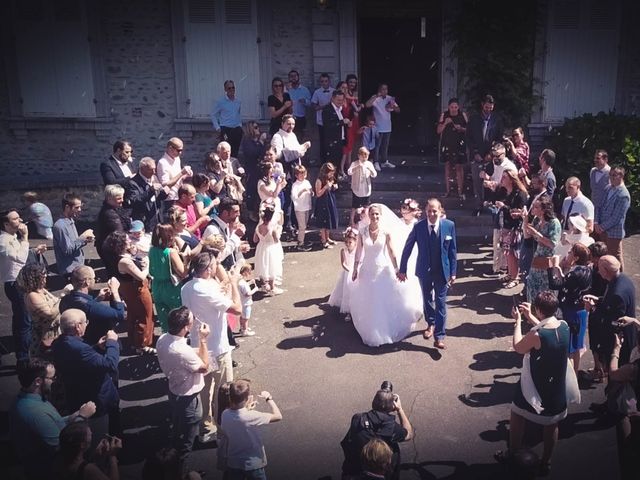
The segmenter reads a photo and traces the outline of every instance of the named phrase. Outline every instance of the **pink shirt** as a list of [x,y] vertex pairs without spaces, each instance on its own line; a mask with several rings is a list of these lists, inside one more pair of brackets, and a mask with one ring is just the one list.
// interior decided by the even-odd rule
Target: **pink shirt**
[[[198,219],[194,205],[190,204],[185,208],[187,221],[187,227],[191,227],[196,224]],[[199,239],[201,238],[201,233],[199,229],[196,229],[193,233],[194,236]]]

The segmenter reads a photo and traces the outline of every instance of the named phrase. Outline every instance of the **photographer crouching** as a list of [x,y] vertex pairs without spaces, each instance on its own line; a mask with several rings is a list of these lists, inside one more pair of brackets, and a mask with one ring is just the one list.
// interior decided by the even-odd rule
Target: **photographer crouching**
[[[399,396],[393,393],[393,385],[388,381],[384,381],[372,400],[372,408],[369,412],[357,413],[352,417],[350,427],[341,444],[345,457],[342,468],[342,480],[349,480],[363,478],[368,478],[367,474],[376,472],[367,472],[363,467],[361,455],[364,446],[371,440],[376,438],[384,441],[391,449],[393,453],[390,467],[383,477],[388,480],[394,480],[399,478],[400,455],[399,443],[413,439],[414,432],[406,414],[403,410]],[[399,419],[400,423],[395,420]]]

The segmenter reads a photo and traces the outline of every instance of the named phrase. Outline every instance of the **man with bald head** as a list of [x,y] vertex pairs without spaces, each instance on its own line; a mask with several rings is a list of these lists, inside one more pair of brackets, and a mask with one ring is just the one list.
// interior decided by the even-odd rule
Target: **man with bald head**
[[[67,406],[70,411],[76,411],[87,402],[95,402],[96,412],[89,422],[94,436],[99,439],[106,433],[118,433],[119,397],[114,378],[117,379],[120,347],[117,334],[110,329],[95,348],[84,342],[83,338],[88,322],[86,315],[82,310],[71,308],[63,312],[60,318],[60,328],[62,333],[52,344],[54,364],[64,386]],[[110,420],[114,424],[110,427]]]
[[167,143],[165,152],[158,162],[157,167],[157,175],[163,187],[169,187],[167,200],[173,203],[178,199],[178,190],[184,179],[188,178],[192,176],[191,168],[187,166],[182,167],[181,162],[181,157],[184,147],[182,140],[176,137],[172,137]]
[[[632,280],[621,271],[621,265],[618,259],[612,255],[606,255],[601,257],[598,263],[598,270],[603,279],[607,282],[607,288],[603,297],[596,297],[592,295],[585,295],[585,307],[590,313],[590,323],[595,323],[601,336],[598,348],[593,352],[598,354],[603,365],[609,365],[615,342],[614,334],[616,329],[614,325],[621,316],[635,316],[635,288]],[[636,336],[635,327],[631,324],[622,329],[624,340],[620,353],[619,366],[628,363],[631,351],[636,346]]]
[[163,187],[156,175],[156,164],[154,159],[150,157],[143,157],[140,162],[138,171],[124,186],[125,190],[124,203],[125,207],[129,209],[132,220],[138,220],[143,221],[146,232],[153,232],[154,228],[160,222],[159,215],[161,202],[167,198],[169,187]]
[[575,177],[569,177],[565,183],[565,189],[568,196],[564,199],[561,211],[562,223],[563,230],[571,230],[571,226],[569,222],[569,217],[573,216],[580,215],[587,221],[587,233],[593,232],[594,218],[594,204],[581,191],[581,182],[579,178]]

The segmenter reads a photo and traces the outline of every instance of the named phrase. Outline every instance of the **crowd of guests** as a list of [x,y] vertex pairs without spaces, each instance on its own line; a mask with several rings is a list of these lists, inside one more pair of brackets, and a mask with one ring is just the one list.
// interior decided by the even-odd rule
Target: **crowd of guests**
[[[334,248],[331,233],[339,224],[335,192],[341,180],[351,177],[352,211],[341,262],[346,272],[353,261],[359,212],[369,205],[373,178],[384,168],[395,168],[388,160],[392,113],[400,110],[385,84],[363,104],[358,101],[357,78],[351,75],[333,89],[325,73],[313,95],[299,83],[299,74],[291,71],[287,90],[281,78],[274,78],[268,104],[271,119],[268,134],[255,122],[239,123],[240,107],[233,82],[225,82],[225,97],[216,103],[211,119],[222,140],[205,158],[200,173],[181,161],[185,146],[181,138],[170,138],[159,161],[144,156],[134,170],[132,142],[118,140],[100,170],[105,184],[104,201],[93,228],[79,233],[75,224],[83,209],[80,197],[72,192],[63,196],[61,217],[53,223],[50,210],[30,191],[24,197],[37,236],[52,240],[58,274],[69,284],[59,298],[47,289],[46,243],[31,249],[28,229],[15,208],[0,215],[0,273],[12,310],[12,325],[21,391],[11,413],[11,428],[29,478],[40,478],[44,471],[56,471],[60,477],[118,478],[117,453],[122,448],[117,368],[121,354],[156,355],[167,380],[173,447],[157,453],[148,463],[147,473],[163,463],[186,468],[195,442],[218,441],[218,466],[231,478],[265,478],[266,455],[256,427],[283,419],[269,391],[258,395],[270,409],[259,413],[247,379],[234,379],[232,351],[238,346],[234,337],[255,335],[251,327],[253,295],[259,290],[270,296],[283,294],[283,240],[294,240],[299,251],[310,250],[305,233],[313,214],[323,248]],[[495,219],[492,273],[510,290],[523,283],[526,300],[515,305],[514,349],[527,356],[531,368],[523,378],[539,395],[532,397],[517,396],[512,408],[510,450],[499,455],[500,461],[518,459],[526,419],[546,426],[542,468],[548,470],[560,420],[566,415],[567,396],[563,388],[571,372],[578,373],[587,333],[596,368],[585,374],[590,381],[612,380],[638,388],[638,354],[636,348],[635,293],[630,279],[624,275],[621,243],[629,200],[622,167],[609,167],[606,151],[597,150],[590,178],[591,200],[582,193],[580,180],[574,176],[565,181],[566,197],[556,206],[555,153],[547,148],[538,156],[539,169],[529,162],[529,148],[519,127],[506,136],[490,94],[483,99],[481,113],[468,118],[454,98],[438,122],[448,195],[464,196],[464,167],[469,157],[478,210],[488,209]],[[345,447],[345,479],[363,474],[398,476],[397,443],[412,438],[413,430],[391,386],[383,386],[374,399],[372,412],[354,417],[348,437],[362,435],[364,424],[377,424],[389,432],[389,439],[370,438]],[[310,141],[305,140],[305,108],[316,109],[323,163],[313,184],[308,179]],[[104,266],[107,286],[93,295],[97,272],[85,263],[83,248],[93,241]],[[632,452],[634,412],[618,410],[621,451]],[[345,302],[341,286],[329,302],[338,306]],[[416,219],[409,201],[403,221],[410,225]],[[244,258],[251,247],[255,243],[254,268]],[[520,330],[523,317],[534,326],[528,334]],[[128,333],[124,346],[116,332],[122,325]],[[247,222],[256,223],[252,238],[247,238]],[[86,452],[94,452],[100,460],[88,463]],[[156,319],[162,333],[155,343]],[[36,456],[43,462],[25,461]]]

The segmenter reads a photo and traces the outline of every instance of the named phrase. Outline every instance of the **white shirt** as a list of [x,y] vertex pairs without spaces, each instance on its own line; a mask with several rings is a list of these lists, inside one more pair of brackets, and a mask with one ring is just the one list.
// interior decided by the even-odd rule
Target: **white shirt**
[[[162,184],[169,182],[173,178],[177,176],[182,170],[180,157],[171,158],[166,152],[160,159],[157,164],[156,174]],[[178,190],[183,181],[179,181],[170,188],[167,199],[170,200],[178,200]]]
[[428,234],[430,235],[432,231],[433,230],[434,230],[436,235],[438,235],[439,231],[439,221],[434,224],[431,223],[427,221],[428,229]]
[[395,99],[389,95],[385,97],[377,97],[372,104],[373,111],[376,122],[376,126],[379,133],[389,133],[392,131],[391,112],[387,110],[387,105],[392,105],[395,103]]
[[[331,103],[340,121],[341,121],[345,120],[342,114],[342,107],[338,107],[337,105],[332,102],[333,103]],[[343,124],[343,128],[341,130],[341,139],[344,140],[345,138],[345,129]]]
[[292,185],[291,196],[294,207],[294,211],[308,211],[312,209],[312,193],[307,190],[312,188],[310,182],[306,179],[302,181],[296,180]]
[[505,157],[500,164],[494,164],[494,170],[493,174],[490,178],[491,181],[496,182],[497,185],[499,185],[504,171],[510,170],[517,173],[517,168],[512,161]]
[[19,241],[16,234],[10,234],[3,230],[0,234],[0,280],[3,282],[12,282],[16,280],[18,274],[25,264],[29,253],[29,245],[28,241]]
[[204,381],[203,374],[197,371],[203,366],[203,362],[197,354],[195,349],[188,345],[186,337],[180,337],[165,332],[158,340],[156,345],[158,360],[161,368],[168,380],[169,385],[169,389],[174,395],[181,396],[191,395],[200,392],[204,387]]
[[134,174],[131,169],[130,166],[132,162],[130,161],[123,163],[118,159],[114,156],[112,154],[112,156],[118,165],[121,171],[126,178],[131,178]]
[[227,409],[222,413],[222,428],[227,438],[227,467],[247,471],[265,467],[267,463],[263,442],[257,427],[269,424],[271,419],[271,414],[243,408],[237,410]]
[[[326,106],[330,101],[334,90],[333,87],[328,87],[326,90],[321,87],[314,91],[313,95],[311,99],[311,103],[318,105],[322,107]],[[316,111],[316,121],[317,125],[323,125],[322,116],[322,109]]]
[[583,216],[587,220],[594,220],[594,206],[592,202],[591,202],[580,190],[574,199],[569,196],[564,199],[561,212],[564,219],[566,218],[568,210],[572,200],[574,203],[571,210],[570,214],[574,214],[577,213]]
[[238,288],[241,299],[242,306],[245,307],[251,306],[253,303],[253,296],[252,298],[253,293],[257,292],[259,290],[256,288],[252,289],[248,281],[243,278],[238,281]]
[[352,162],[348,170],[348,175],[352,176],[351,187],[353,194],[361,198],[370,196],[372,191],[371,184],[371,178],[377,177],[377,172],[372,163],[368,160],[362,163],[361,165],[359,161]]
[[274,134],[271,140],[271,146],[275,148],[277,153],[277,158],[282,160],[287,163],[290,163],[298,160],[305,155],[307,149],[300,144],[295,133],[286,131],[281,129],[275,134]]
[[214,216],[202,235],[202,241],[215,234],[221,234],[225,240],[225,246],[222,252],[219,253],[218,260],[220,262],[224,261],[231,255],[235,253],[235,263],[237,263],[242,257],[238,249],[243,240],[235,233],[230,232],[228,225],[223,222],[218,216]]
[[194,316],[194,327],[191,331],[191,340],[194,345],[198,340],[198,321],[205,323],[210,327],[211,332],[207,338],[207,349],[215,357],[231,351],[227,335],[227,325],[226,312],[233,303],[231,299],[224,295],[219,285],[215,279],[204,279],[196,277],[184,285],[181,290],[182,304],[188,307]]

